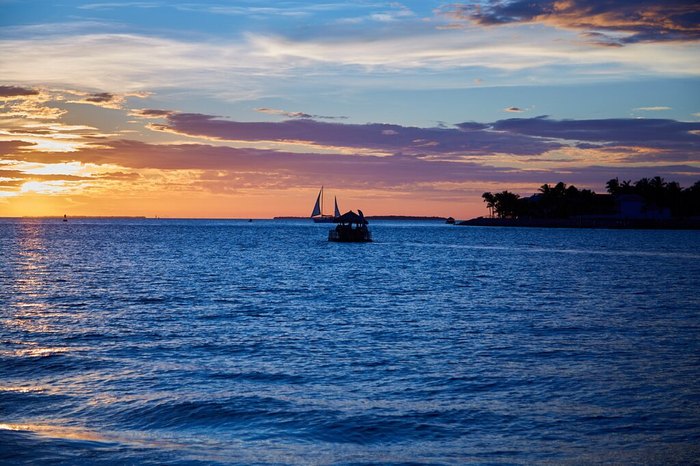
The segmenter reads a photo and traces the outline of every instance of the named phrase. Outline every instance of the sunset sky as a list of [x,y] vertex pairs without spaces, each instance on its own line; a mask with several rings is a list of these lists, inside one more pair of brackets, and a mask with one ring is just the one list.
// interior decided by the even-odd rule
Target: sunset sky
[[0,216],[63,215],[140,215],[151,217],[259,218],[280,215],[309,216],[320,185],[325,185],[328,205],[336,195],[342,211],[360,208],[367,214],[446,215],[463,218],[486,214],[482,192],[507,189],[528,196],[544,183],[565,182],[602,193],[609,178],[631,179],[659,175],[687,186],[700,179],[700,8],[697,1],[662,0],[516,0],[466,2],[414,1],[393,2],[145,1],[117,2],[0,0]]

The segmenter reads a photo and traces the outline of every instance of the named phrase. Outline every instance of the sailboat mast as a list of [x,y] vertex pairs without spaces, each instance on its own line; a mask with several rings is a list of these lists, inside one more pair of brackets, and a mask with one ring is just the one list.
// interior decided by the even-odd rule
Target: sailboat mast
[[324,202],[323,197],[324,199],[323,189],[323,185],[321,188],[321,217],[323,217],[323,206]]

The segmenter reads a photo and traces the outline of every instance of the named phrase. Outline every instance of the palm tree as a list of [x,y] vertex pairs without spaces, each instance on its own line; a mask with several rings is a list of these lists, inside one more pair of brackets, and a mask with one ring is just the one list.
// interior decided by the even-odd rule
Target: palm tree
[[616,178],[608,180],[606,183],[606,189],[609,194],[614,195],[619,193],[620,189],[620,185],[619,178],[616,177]]
[[496,201],[495,197],[494,196],[491,192],[486,192],[481,195],[485,203],[486,201],[486,203],[489,210],[490,219],[494,217],[494,212]]
[[514,218],[518,217],[518,205],[519,195],[506,191],[494,194],[495,204],[495,208],[499,218]]

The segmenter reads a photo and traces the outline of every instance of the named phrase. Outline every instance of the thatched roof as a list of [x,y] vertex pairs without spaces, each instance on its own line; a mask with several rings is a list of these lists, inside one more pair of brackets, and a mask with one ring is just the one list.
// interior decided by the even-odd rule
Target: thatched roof
[[351,224],[368,224],[368,221],[363,216],[361,210],[359,215],[352,211],[349,211],[344,214],[334,219],[334,223]]

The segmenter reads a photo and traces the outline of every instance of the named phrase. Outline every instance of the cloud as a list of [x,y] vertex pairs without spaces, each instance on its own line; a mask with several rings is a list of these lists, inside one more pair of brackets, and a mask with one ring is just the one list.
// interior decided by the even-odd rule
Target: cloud
[[[561,28],[583,30],[599,41],[614,44],[626,44],[642,42],[693,41],[700,41],[700,13],[695,0],[613,0],[601,1],[579,0],[507,0],[498,2],[480,3],[464,3],[451,6],[445,10],[448,16],[460,20],[467,20],[480,25],[494,26],[515,23],[531,23],[538,22]],[[599,31],[606,31],[617,36],[611,37]]]
[[415,17],[416,15],[411,9],[399,3],[393,2],[388,5],[389,9],[370,13],[363,16],[345,17],[336,20],[336,23],[341,24],[358,24],[369,21],[383,23],[391,23],[400,21]]
[[[471,87],[475,83],[463,80],[466,70],[482,77],[491,70],[509,72],[489,77],[488,84],[521,83],[524,76],[535,76],[538,81],[577,82],[620,75],[637,74],[696,76],[700,74],[700,62],[688,59],[689,50],[681,44],[638,44],[633,48],[593,48],[562,39],[559,31],[540,31],[536,34],[520,35],[514,44],[513,35],[476,27],[467,34],[462,31],[436,31],[426,26],[370,38],[365,34],[330,34],[318,37],[287,37],[269,34],[245,34],[240,37],[219,42],[173,39],[135,34],[91,34],[57,35],[0,40],[0,55],[4,58],[3,79],[18,84],[40,82],[48,86],[65,87],[79,83],[86,88],[122,93],[152,89],[195,89],[197,93],[228,99],[249,99],[263,95],[279,95],[290,88],[285,84],[291,80],[305,91],[317,93],[335,93],[350,81],[355,87],[364,80],[382,88],[424,88],[428,85],[442,87]],[[556,66],[556,76],[538,72]]]
[[261,107],[263,108],[256,108],[255,111],[268,114],[279,115],[291,118],[313,118],[313,115],[301,112],[291,112],[283,110]]
[[113,102],[116,96],[113,94],[104,92],[102,93],[92,94],[86,97],[84,100],[91,103],[108,103]]
[[4,85],[0,87],[0,100],[6,100],[38,95],[39,91],[35,89],[17,86],[12,86]]
[[233,141],[269,141],[283,143],[295,142],[316,147],[370,150],[386,154],[400,153],[418,155],[424,154],[491,155],[495,153],[513,153],[525,155],[534,155],[560,147],[560,143],[522,135],[491,131],[481,125],[468,123],[450,128],[421,128],[379,123],[363,124],[349,124],[322,122],[308,119],[290,120],[279,122],[242,122],[220,119],[210,115],[190,113],[169,114],[166,125],[152,125],[153,129],[186,135]]
[[[657,175],[680,181],[685,186],[692,184],[700,175],[700,168],[681,164],[656,164],[652,166],[603,165],[567,166],[563,168],[545,168],[533,166],[528,170],[491,164],[457,161],[434,161],[408,155],[376,156],[352,156],[336,154],[293,153],[280,151],[214,146],[203,144],[173,144],[163,145],[121,140],[111,142],[104,148],[83,148],[76,152],[51,154],[32,152],[22,152],[13,157],[26,162],[45,163],[76,162],[116,167],[104,174],[87,177],[93,187],[103,182],[118,183],[126,190],[151,189],[154,182],[163,190],[226,192],[241,188],[260,190],[269,189],[285,189],[316,186],[321,178],[327,184],[343,187],[348,190],[388,190],[394,192],[398,189],[417,192],[436,190],[439,183],[476,183],[480,186],[496,183],[506,188],[516,185],[526,184],[534,187],[546,182],[564,181],[585,186],[601,186],[606,180],[616,176],[635,179]],[[52,175],[48,177],[34,177],[36,181],[59,180],[81,183],[87,180],[60,175]],[[28,174],[8,173],[10,180],[24,180]]]
[[617,38],[613,37],[608,34],[597,32],[588,31],[579,33],[579,37],[584,39],[583,42],[593,45],[616,48],[619,47],[623,47],[624,44]]
[[149,94],[145,92],[130,92],[119,94],[108,92],[88,93],[75,90],[70,90],[65,93],[81,96],[83,98],[76,100],[68,100],[69,103],[87,104],[112,109],[122,109],[128,97],[146,98]]
[[700,162],[700,122],[685,122],[667,119],[603,119],[581,120],[554,120],[544,117],[538,117],[529,119],[517,118],[497,121],[491,125],[494,130],[534,137],[577,142],[576,146],[583,149],[612,150],[625,154],[628,159],[642,161],[656,160]]
[[18,183],[28,181],[83,181],[91,179],[91,177],[87,177],[67,174],[41,174],[29,173],[22,170],[8,169],[0,169],[0,179],[5,178],[14,181]]
[[555,120],[545,117],[504,119],[491,123],[464,122],[451,127],[423,128],[379,123],[361,124],[331,123],[305,119],[276,122],[238,122],[201,114],[180,113],[167,116],[165,125],[152,125],[153,129],[190,136],[208,138],[222,141],[296,143],[314,148],[337,149],[345,152],[374,153],[379,155],[400,154],[446,160],[454,160],[469,156],[487,157],[502,154],[521,156],[541,155],[553,150],[574,147],[585,149],[600,148],[616,148],[621,152],[653,154],[660,159],[700,161],[700,122],[683,122],[665,119],[633,119]]
[[163,5],[162,2],[121,2],[117,3],[115,2],[111,3],[105,2],[100,3],[94,3],[86,4],[78,6],[79,9],[94,10],[110,10],[120,8],[156,8]]
[[142,118],[163,118],[178,112],[168,110],[152,109],[133,109],[129,111],[129,115]]
[[650,106],[648,107],[639,107],[632,110],[635,111],[663,111],[672,110],[672,108],[671,107],[663,106]]
[[597,142],[636,143],[640,144],[657,142],[676,143],[687,144],[696,149],[700,149],[700,138],[690,132],[700,130],[700,122],[685,122],[667,119],[601,119],[579,120],[555,120],[545,117],[516,118],[497,121],[492,124],[493,129],[516,134],[578,141]]
[[18,140],[0,140],[0,156],[5,156],[33,147],[35,144],[29,142]]
[[520,113],[525,112],[525,110],[521,108],[513,106],[512,106],[504,109],[505,112],[516,113]]
[[48,102],[61,99],[55,97],[52,92],[45,89],[36,89],[17,86],[2,86],[0,89],[0,101],[5,101],[6,105],[0,105],[0,118],[5,119],[20,118],[24,118],[36,120],[55,120],[66,113],[66,110],[48,105]]
[[98,106],[103,108],[120,109],[125,101],[125,96],[117,95],[107,92],[100,92],[102,93],[85,94],[83,98],[78,100],[71,100],[67,102],[71,103],[86,104]]
[[262,113],[270,114],[274,115],[278,115],[290,118],[318,119],[327,119],[331,120],[338,119],[346,119],[349,117],[343,116],[329,116],[310,114],[302,112],[292,112],[284,110],[262,107],[260,108],[256,108],[255,111]]

